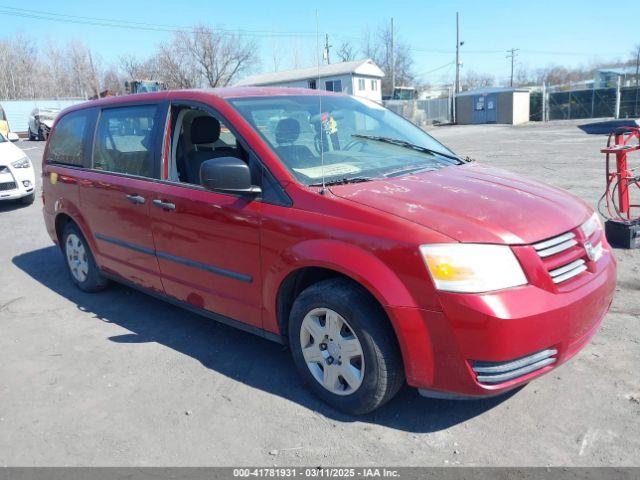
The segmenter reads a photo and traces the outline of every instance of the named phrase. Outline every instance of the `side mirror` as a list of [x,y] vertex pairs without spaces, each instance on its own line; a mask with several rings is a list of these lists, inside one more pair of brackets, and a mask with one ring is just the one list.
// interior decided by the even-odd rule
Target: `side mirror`
[[9,132],[7,136],[7,139],[11,142],[15,142],[19,141],[19,135],[14,132]]
[[200,170],[200,176],[201,184],[209,190],[230,193],[255,195],[261,193],[260,187],[253,186],[251,182],[251,175],[249,167],[243,160],[233,157],[221,157],[204,161],[201,165]]

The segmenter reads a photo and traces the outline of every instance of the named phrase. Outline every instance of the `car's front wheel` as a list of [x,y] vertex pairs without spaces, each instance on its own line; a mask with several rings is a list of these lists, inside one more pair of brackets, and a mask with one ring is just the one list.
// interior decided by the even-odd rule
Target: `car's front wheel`
[[81,290],[88,292],[96,292],[104,289],[109,284],[108,280],[101,275],[91,251],[85,238],[74,223],[70,222],[65,227],[63,233],[63,249],[67,265],[73,281]]
[[404,383],[404,376],[401,357],[394,332],[383,310],[362,287],[346,279],[329,279],[313,285],[304,290],[295,301],[290,315],[289,336],[294,361],[300,374],[316,395],[338,410],[355,415],[367,413],[377,408],[392,398]]

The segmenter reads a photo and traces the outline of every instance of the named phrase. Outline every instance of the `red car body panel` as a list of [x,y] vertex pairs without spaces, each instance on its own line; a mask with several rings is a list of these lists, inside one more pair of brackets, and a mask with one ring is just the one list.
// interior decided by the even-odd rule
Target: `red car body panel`
[[[306,266],[332,269],[360,283],[379,301],[389,317],[401,347],[408,384],[419,388],[479,397],[506,391],[552,369],[574,355],[593,336],[611,302],[615,285],[615,261],[601,231],[592,239],[582,238],[578,226],[592,214],[590,207],[566,192],[489,167],[472,164],[386,180],[331,187],[327,192],[297,183],[269,146],[225,99],[246,96],[315,95],[319,92],[304,89],[244,88],[203,91],[180,91],[112,98],[72,107],[57,117],[82,108],[100,108],[131,102],[196,102],[216,110],[249,146],[290,197],[292,206],[276,205],[203,190],[160,180],[149,181],[48,163],[45,149],[43,169],[46,228],[57,243],[56,220],[63,213],[77,222],[91,246],[99,266],[137,284],[199,308],[213,311],[278,336],[287,336],[278,313],[278,292],[288,277]],[[454,242],[510,244],[527,277],[528,285],[484,294],[456,294],[436,291],[417,247],[423,244]],[[584,241],[603,241],[604,255],[596,262],[589,261],[587,271],[563,285],[554,285],[548,271],[558,259],[542,260],[530,244],[573,230],[581,244],[562,254],[565,260],[584,255]],[[506,361],[552,347],[558,350],[556,363],[516,379],[495,385],[479,384],[471,367],[473,361]],[[147,255],[98,239],[96,232],[151,249],[156,255]],[[133,205],[124,199],[128,193],[147,197],[145,205]],[[176,204],[172,212],[150,206],[154,199]],[[183,259],[215,269],[195,268]],[[161,143],[165,161],[168,149],[165,140]]]

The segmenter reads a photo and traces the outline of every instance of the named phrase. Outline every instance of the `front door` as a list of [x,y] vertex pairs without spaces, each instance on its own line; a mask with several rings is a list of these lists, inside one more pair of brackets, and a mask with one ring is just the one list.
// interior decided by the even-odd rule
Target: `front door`
[[496,92],[495,93],[487,94],[486,99],[486,123],[497,123],[497,113],[498,101]]
[[473,97],[473,124],[481,124],[486,123],[486,99],[485,95],[477,95]]
[[206,159],[224,156],[236,156],[241,159],[246,155],[231,131],[204,110],[174,106],[172,144],[172,159],[166,174],[169,178],[157,184],[155,194],[150,204],[153,235],[164,287],[167,294],[190,305],[208,310],[256,327],[261,327],[260,203],[254,199],[209,191],[199,185],[199,165]]
[[82,207],[85,218],[96,240],[97,248],[96,254],[98,262],[104,270],[149,289],[159,292],[163,291],[158,264],[156,259],[150,219],[150,207],[153,199],[154,181],[159,175],[158,139],[162,143],[162,134],[157,125],[163,124],[164,113],[160,105],[133,105],[102,110],[99,117],[94,144],[92,167],[79,183]]

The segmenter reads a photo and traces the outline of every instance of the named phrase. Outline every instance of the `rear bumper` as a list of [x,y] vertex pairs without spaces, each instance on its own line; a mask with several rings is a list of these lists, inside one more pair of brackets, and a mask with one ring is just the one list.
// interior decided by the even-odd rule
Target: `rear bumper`
[[[495,395],[513,389],[555,368],[568,360],[584,347],[595,334],[610,306],[615,288],[616,268],[614,259],[609,254],[602,261],[602,269],[589,282],[570,292],[553,293],[532,285],[481,295],[471,295],[444,293],[440,295],[442,311],[431,311],[412,308],[388,308],[402,346],[408,384],[423,390],[427,396],[483,397]],[[537,353],[553,350],[542,357],[553,360],[540,362],[541,356],[510,365],[511,371],[538,362],[539,368],[521,370],[521,374],[503,381],[498,377],[486,382],[473,370],[473,366],[491,366],[500,362],[512,362]]]

